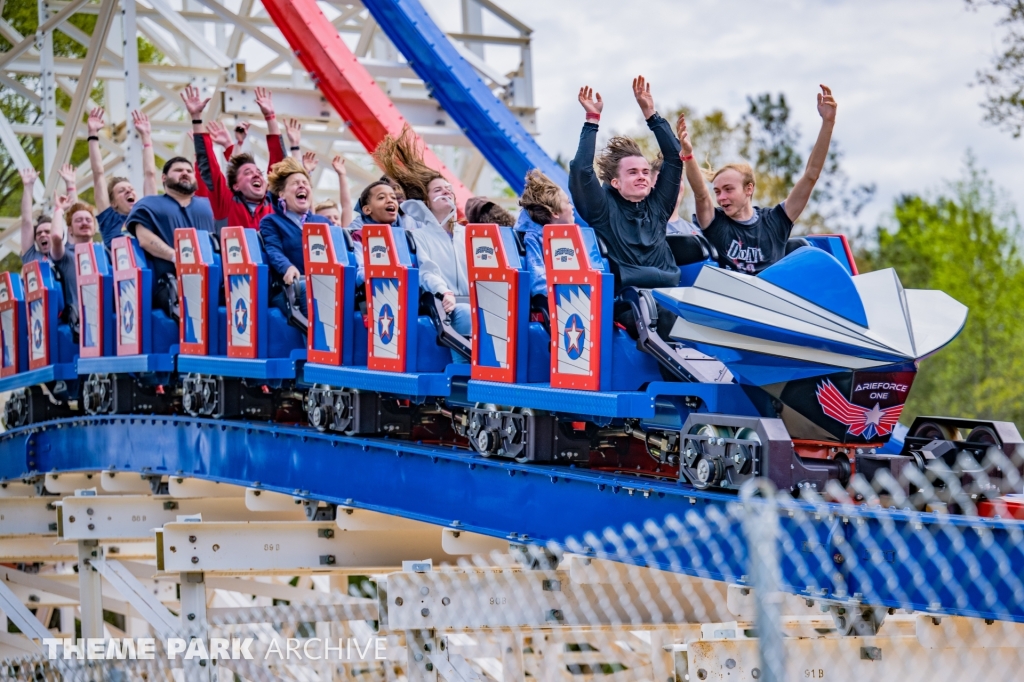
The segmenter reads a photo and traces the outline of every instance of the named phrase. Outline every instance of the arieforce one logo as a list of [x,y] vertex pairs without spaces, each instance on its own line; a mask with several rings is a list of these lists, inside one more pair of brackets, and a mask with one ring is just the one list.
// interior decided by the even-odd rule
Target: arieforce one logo
[[566,247],[555,249],[554,258],[561,263],[566,263],[575,256],[575,249]]
[[494,248],[487,246],[481,246],[476,249],[475,254],[478,258],[485,261],[490,258],[494,258]]

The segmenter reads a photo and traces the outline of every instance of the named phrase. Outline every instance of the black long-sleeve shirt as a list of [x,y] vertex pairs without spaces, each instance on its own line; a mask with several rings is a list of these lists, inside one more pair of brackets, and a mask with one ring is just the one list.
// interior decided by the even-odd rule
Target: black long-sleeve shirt
[[652,288],[678,286],[680,272],[666,238],[667,221],[675,210],[683,168],[679,157],[680,146],[667,121],[656,113],[646,120],[649,129],[654,133],[664,157],[662,169],[650,194],[638,203],[624,199],[617,190],[609,185],[602,186],[595,173],[594,162],[598,124],[584,123],[577,154],[570,164],[569,186],[574,204],[580,215],[606,243],[609,257],[619,267],[619,285]]

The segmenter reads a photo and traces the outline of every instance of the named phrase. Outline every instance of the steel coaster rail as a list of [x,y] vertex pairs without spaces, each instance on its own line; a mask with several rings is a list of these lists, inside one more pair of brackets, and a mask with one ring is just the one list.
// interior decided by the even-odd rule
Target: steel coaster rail
[[431,89],[431,93],[463,130],[470,140],[517,194],[523,190],[526,172],[537,167],[568,192],[568,177],[566,171],[547,155],[506,106],[494,96],[469,63],[456,49],[417,0],[364,0],[364,4],[380,27],[406,58],[415,72]]
[[[531,465],[483,458],[463,450],[384,439],[368,439],[317,433],[308,428],[180,417],[107,416],[55,420],[7,432],[0,437],[0,480],[28,479],[50,472],[113,470],[206,479],[386,513],[526,544],[555,544],[570,551],[615,560],[627,555],[641,565],[732,583],[747,583],[747,551],[736,497],[694,490],[682,484],[579,469]],[[790,502],[779,503],[782,589],[817,599],[851,600],[943,614],[1024,622],[1024,590],[1014,568],[1024,564],[1024,523],[857,506]]]

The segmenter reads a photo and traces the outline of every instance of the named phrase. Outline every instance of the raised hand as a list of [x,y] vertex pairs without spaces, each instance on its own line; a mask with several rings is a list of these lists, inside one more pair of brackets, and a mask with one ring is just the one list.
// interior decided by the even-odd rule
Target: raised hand
[[54,205],[55,213],[64,213],[73,203],[72,199],[70,195],[57,195],[54,200]]
[[38,178],[38,174],[36,170],[30,166],[19,170],[19,174],[25,187],[32,187]]
[[[245,140],[251,123],[247,120],[239,120],[236,124],[235,130],[234,132],[236,141],[236,145],[240,148]],[[242,130],[238,131],[240,127]]]
[[180,95],[184,103],[186,109],[194,120],[200,119],[205,108],[212,98],[202,98],[199,89],[191,85],[187,85]]
[[272,94],[270,90],[266,88],[258,87],[254,89],[256,105],[259,107],[265,118],[270,118],[275,116],[274,106],[272,100]]
[[340,176],[347,176],[347,170],[345,164],[345,160],[343,156],[338,155],[333,158],[332,162],[332,166],[336,173]]
[[822,92],[817,95],[817,111],[824,121],[834,123],[837,110],[837,104],[832,95],[831,89],[824,85],[820,85]]
[[131,114],[133,126],[143,139],[148,139],[151,134],[151,125],[147,115],[139,110],[133,110]]
[[595,93],[593,89],[589,86],[583,86],[579,92],[578,99],[587,114],[600,114],[603,109],[604,104],[599,93]]
[[681,146],[681,156],[683,157],[693,155],[693,146],[689,136],[684,114],[680,114],[677,120],[676,127],[677,136]]
[[655,113],[654,101],[651,92],[650,84],[642,75],[633,79],[632,85],[634,96],[640,107],[645,120]]
[[232,146],[232,140],[230,135],[225,126],[221,123],[217,121],[212,121],[206,124],[206,132],[214,143],[224,148]]
[[59,170],[58,173],[68,188],[74,187],[76,183],[76,169],[70,164],[63,164]]
[[308,151],[302,154],[302,164],[307,173],[311,175],[317,166],[318,164],[318,159],[315,152]]
[[301,133],[302,125],[296,118],[290,118],[285,120],[285,129],[289,144],[290,147],[298,147],[301,143]]
[[104,121],[105,110],[101,107],[96,107],[90,111],[87,122],[88,135],[91,136],[97,135],[100,130],[102,130],[105,124]]

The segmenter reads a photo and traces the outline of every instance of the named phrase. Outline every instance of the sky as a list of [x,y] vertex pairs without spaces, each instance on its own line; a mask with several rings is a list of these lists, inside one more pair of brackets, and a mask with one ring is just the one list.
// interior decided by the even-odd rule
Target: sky
[[890,210],[894,198],[902,193],[935,190],[959,175],[968,148],[1024,215],[1024,142],[983,122],[983,90],[972,85],[976,71],[987,66],[1000,44],[999,12],[991,8],[971,11],[959,0],[681,0],[499,0],[500,5],[534,29],[532,49],[540,144],[552,155],[573,156],[584,113],[575,98],[582,83],[596,87],[606,101],[601,129],[631,130],[642,122],[630,89],[631,77],[643,73],[651,82],[656,101],[663,110],[685,102],[699,113],[720,107],[734,120],[746,110],[746,95],[764,92],[785,93],[807,150],[820,126],[814,99],[819,82],[831,86],[839,108],[834,136],[845,152],[844,168],[856,184],[877,182],[878,195],[863,217],[871,225]]

